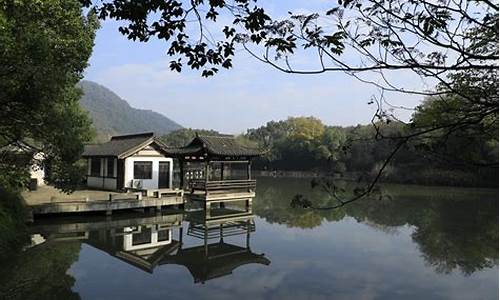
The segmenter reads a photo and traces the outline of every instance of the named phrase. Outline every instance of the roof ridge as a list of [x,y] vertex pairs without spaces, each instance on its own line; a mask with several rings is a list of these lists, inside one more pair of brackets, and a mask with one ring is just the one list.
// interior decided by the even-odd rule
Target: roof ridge
[[220,135],[200,135],[197,137],[204,138],[231,138],[235,139],[236,137],[234,135],[226,134],[222,134]]
[[110,140],[125,139],[131,138],[146,137],[153,137],[155,136],[154,132],[143,132],[141,133],[126,134],[120,135],[112,136]]

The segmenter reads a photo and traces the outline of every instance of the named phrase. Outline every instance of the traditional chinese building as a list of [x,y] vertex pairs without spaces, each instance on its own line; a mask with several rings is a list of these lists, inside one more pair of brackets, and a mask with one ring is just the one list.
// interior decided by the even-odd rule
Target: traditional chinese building
[[260,149],[244,145],[235,138],[231,136],[196,136],[189,144],[181,148],[167,148],[166,151],[169,156],[177,159],[179,163],[180,175],[180,186],[191,192],[191,200],[195,201],[199,200],[204,201],[206,205],[210,206],[210,202],[236,201],[251,198],[255,196],[256,181],[252,178],[251,169],[251,160],[264,152]]

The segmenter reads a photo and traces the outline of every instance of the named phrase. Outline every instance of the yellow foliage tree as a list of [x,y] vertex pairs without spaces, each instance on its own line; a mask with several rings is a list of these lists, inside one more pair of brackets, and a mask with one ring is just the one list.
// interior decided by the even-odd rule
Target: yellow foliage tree
[[314,141],[320,140],[323,135],[325,130],[325,126],[320,119],[311,116],[311,117],[288,117],[288,123],[290,127],[290,138],[301,141]]

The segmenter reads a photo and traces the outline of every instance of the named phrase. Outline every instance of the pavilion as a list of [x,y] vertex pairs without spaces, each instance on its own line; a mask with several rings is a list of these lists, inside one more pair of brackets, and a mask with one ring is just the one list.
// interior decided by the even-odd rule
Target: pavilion
[[255,196],[256,181],[252,179],[251,170],[251,160],[256,157],[261,155],[265,152],[260,149],[244,145],[232,136],[197,136],[187,145],[180,148],[166,148],[165,151],[169,156],[178,160],[180,172],[180,187],[191,192],[191,200],[201,200],[207,202],[212,201],[216,202],[231,201],[251,198]]

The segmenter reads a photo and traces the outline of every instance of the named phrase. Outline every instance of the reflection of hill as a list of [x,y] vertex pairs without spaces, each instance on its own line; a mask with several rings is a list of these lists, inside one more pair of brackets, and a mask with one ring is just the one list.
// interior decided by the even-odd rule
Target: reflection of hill
[[412,237],[414,242],[418,244],[420,250],[427,263],[435,267],[437,271],[448,272],[457,269],[467,274],[498,264],[498,194],[494,191],[466,189],[434,188],[403,186],[387,186],[382,193],[391,196],[382,200],[362,200],[348,205],[341,209],[326,211],[292,209],[289,204],[294,195],[300,193],[325,206],[333,204],[333,200],[329,200],[327,195],[310,191],[307,180],[281,179],[265,179],[260,180],[254,205],[254,212],[268,222],[283,224],[291,227],[310,228],[318,226],[324,221],[338,221],[348,216],[384,232],[392,232],[400,226],[409,225],[415,227]]

